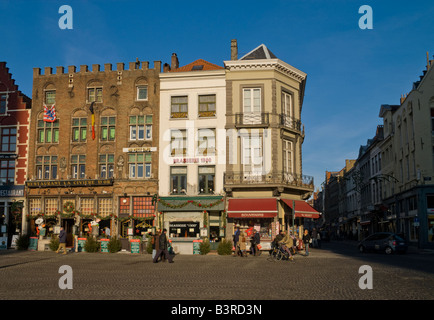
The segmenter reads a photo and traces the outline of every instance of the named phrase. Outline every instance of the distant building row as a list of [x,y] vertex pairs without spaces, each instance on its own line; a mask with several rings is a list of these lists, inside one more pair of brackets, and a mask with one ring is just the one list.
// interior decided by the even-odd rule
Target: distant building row
[[423,247],[434,247],[433,231],[434,227],[434,67],[434,60],[429,60],[427,55],[427,66],[419,80],[415,82],[409,94],[401,98],[399,105],[381,105],[379,115],[383,120],[383,125],[378,126],[374,138],[368,140],[366,145],[360,147],[358,159],[354,160],[347,160],[344,168],[338,172],[327,172],[323,190],[316,196],[315,207],[324,213],[325,224],[336,236],[360,239],[370,233],[380,231],[389,231],[403,235],[408,241]]

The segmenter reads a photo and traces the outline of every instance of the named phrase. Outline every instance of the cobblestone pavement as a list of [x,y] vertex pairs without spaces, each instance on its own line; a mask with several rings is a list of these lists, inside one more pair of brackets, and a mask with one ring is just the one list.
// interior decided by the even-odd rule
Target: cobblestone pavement
[[[425,300],[434,299],[434,271],[432,267],[434,260],[433,252],[421,252],[411,251],[407,254],[386,256],[380,253],[358,253],[354,244],[350,243],[331,242],[324,243],[321,249],[311,249],[311,254],[307,257],[297,254],[294,262],[284,261],[269,261],[267,252],[260,256],[243,258],[230,256],[208,255],[176,255],[174,264],[164,263],[153,264],[149,254],[111,253],[72,253],[64,255],[53,252],[37,252],[8,250],[0,253],[0,300],[33,300],[37,299],[76,300],[247,300],[343,300],[401,300]],[[373,289],[359,289],[359,267],[366,264],[373,268]],[[59,280],[63,274],[58,271],[62,265],[71,266],[73,274],[73,289],[59,289]]]

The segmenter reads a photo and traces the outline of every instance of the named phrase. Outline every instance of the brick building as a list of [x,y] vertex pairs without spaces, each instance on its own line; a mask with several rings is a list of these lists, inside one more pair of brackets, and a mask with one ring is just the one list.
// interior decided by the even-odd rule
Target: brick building
[[27,174],[27,164],[30,110],[31,106],[31,99],[19,91],[14,79],[6,66],[6,62],[0,62],[0,132],[1,136],[0,163],[0,234],[1,238],[0,243],[0,248],[5,248],[11,246],[13,234],[18,234],[21,228],[22,216],[22,212],[25,201],[24,194],[24,185]]
[[30,233],[36,232],[35,218],[43,217],[46,235],[56,231],[56,226],[64,226],[69,234],[68,243],[72,245],[73,235],[83,236],[90,232],[101,233],[110,227],[111,235],[118,234],[124,239],[136,235],[140,235],[153,225],[155,204],[158,187],[159,77],[161,62],[155,60],[153,69],[149,69],[149,63],[136,60],[126,69],[124,63],[118,63],[115,70],[107,63],[102,71],[99,64],[93,65],[90,71],[87,65],[81,65],[78,72],[75,66],[69,66],[66,72],[63,67],[57,67],[55,74],[49,66],[42,75],[40,68],[33,68],[33,96],[28,180],[26,184]]

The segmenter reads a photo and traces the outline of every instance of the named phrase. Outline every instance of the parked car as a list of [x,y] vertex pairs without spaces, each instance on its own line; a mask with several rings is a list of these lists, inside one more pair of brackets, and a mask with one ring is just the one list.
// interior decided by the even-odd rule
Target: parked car
[[382,251],[386,253],[386,254],[390,254],[399,252],[404,253],[407,251],[407,245],[404,239],[397,235],[393,233],[387,232],[378,232],[380,233],[375,233],[369,236],[363,240],[359,243],[358,248],[360,252],[371,251]]

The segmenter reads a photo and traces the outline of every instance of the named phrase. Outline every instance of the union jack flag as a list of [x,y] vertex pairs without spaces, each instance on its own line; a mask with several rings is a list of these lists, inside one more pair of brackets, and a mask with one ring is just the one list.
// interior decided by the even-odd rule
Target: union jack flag
[[50,108],[45,105],[44,106],[44,116],[43,120],[46,122],[54,122],[56,119],[56,114],[55,105],[53,104]]

